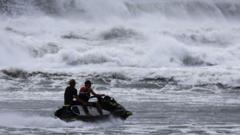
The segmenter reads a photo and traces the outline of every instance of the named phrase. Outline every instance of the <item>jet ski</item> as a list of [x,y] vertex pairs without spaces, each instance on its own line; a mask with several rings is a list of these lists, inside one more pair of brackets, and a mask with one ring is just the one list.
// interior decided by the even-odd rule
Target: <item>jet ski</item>
[[107,119],[112,116],[124,120],[128,118],[133,113],[127,110],[113,98],[109,96],[102,96],[100,97],[93,97],[91,98],[96,98],[98,102],[102,109],[103,113],[104,114],[100,115],[95,107],[92,107],[88,106],[88,108],[90,115],[87,115],[81,105],[64,106],[57,110],[56,109],[55,116],[58,118],[67,122],[79,120],[84,121],[91,121],[102,120]]

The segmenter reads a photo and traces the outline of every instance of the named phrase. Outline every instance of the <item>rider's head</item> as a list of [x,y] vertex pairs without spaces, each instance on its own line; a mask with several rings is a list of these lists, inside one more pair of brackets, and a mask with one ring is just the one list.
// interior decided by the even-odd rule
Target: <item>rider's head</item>
[[85,87],[90,88],[91,88],[91,84],[92,84],[90,80],[86,80],[85,83]]
[[69,84],[71,87],[75,87],[76,83],[77,82],[73,79],[72,78],[69,82]]

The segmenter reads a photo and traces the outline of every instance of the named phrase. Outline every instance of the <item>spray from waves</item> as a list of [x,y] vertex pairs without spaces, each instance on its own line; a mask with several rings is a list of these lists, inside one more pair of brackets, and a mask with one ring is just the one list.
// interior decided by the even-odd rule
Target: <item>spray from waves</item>
[[121,123],[122,123],[122,121],[114,118],[110,118],[109,121],[102,121],[94,123],[88,123],[80,121],[70,122],[67,123],[59,119],[52,117],[48,117],[36,115],[30,115],[14,112],[6,112],[4,113],[0,113],[0,125],[1,127],[14,128],[31,128],[44,129],[48,129],[50,130],[56,128],[60,129],[62,128],[64,132],[65,130],[63,129],[70,128],[76,128],[72,130],[78,130],[79,127],[81,129],[79,130],[85,129],[85,130],[89,129],[100,128],[108,128],[115,125],[115,126]]
[[[239,42],[238,25],[230,25],[231,19],[238,19],[239,2],[235,0],[231,0],[227,2],[222,0],[203,1],[195,0],[183,0],[185,1],[173,0],[169,1],[145,0],[136,1],[132,0],[119,0],[117,3],[110,0],[101,0],[97,1],[91,0],[87,1],[41,0],[43,1],[33,0],[18,1],[16,0],[0,0],[0,5],[1,13],[7,16],[1,16],[2,20],[0,28],[0,36],[2,40],[0,42],[0,68],[5,69],[12,67],[17,67],[25,69],[67,69],[70,67],[77,67],[88,66],[94,69],[94,66],[117,67],[153,68],[164,67],[204,66],[227,65],[238,65],[240,57],[238,43]],[[202,24],[194,22],[195,18],[204,20],[215,19],[220,19],[232,18],[225,24]],[[11,14],[14,14],[20,18],[10,18]],[[180,24],[178,19],[182,18],[186,21]],[[69,14],[75,18],[68,18]],[[101,21],[104,17],[108,21]],[[176,18],[174,22],[169,18]],[[95,20],[88,20],[93,17]]]
[[[56,119],[51,117],[33,116],[26,115],[18,113],[1,113],[0,126],[20,127],[33,127],[31,128],[38,127],[59,127],[57,126],[62,127],[67,126],[67,123],[64,122],[58,119]],[[74,126],[73,124],[72,126]]]
[[221,0],[172,0],[168,1],[160,0],[137,0],[139,1],[131,0],[121,0],[117,1],[105,0],[90,0],[86,1],[82,0],[71,0],[67,1],[63,0],[26,0],[22,1],[16,0],[0,0],[0,13],[9,15],[34,14],[39,14],[59,15],[63,16],[66,15],[77,15],[81,17],[96,18],[114,16],[122,17],[126,16],[131,17],[138,16],[144,14],[158,14],[163,17],[172,18],[184,18],[182,19],[191,18],[209,18],[216,18],[233,19],[238,20],[240,17],[240,5],[239,1],[235,0],[227,0],[229,1]]
[[[134,23],[128,22],[120,27],[112,24],[107,27],[100,28],[104,25],[96,23],[92,24],[75,22],[76,23],[50,18],[39,18],[36,22],[50,22],[43,28],[35,28],[35,21],[19,19],[16,26],[16,22],[10,21],[11,28],[7,22],[2,26],[5,31],[0,32],[1,38],[2,36],[0,54],[1,56],[0,63],[1,68],[12,67],[19,67],[25,69],[29,67],[46,69],[55,67],[59,68],[88,65],[100,65],[124,67],[150,67],[175,66],[202,66],[223,65],[229,63],[233,65],[237,63],[239,56],[238,52],[239,48],[237,44],[239,38],[236,29],[227,29],[219,30],[219,28],[212,28],[213,30],[207,30],[199,28],[192,28],[184,30],[172,29],[170,25],[161,27],[161,29],[155,29],[160,26],[151,25],[143,26],[147,22],[140,22],[140,26],[133,26]],[[24,33],[32,33],[29,35],[21,35]],[[21,28],[26,25],[25,29]],[[88,28],[82,29],[84,27]]]

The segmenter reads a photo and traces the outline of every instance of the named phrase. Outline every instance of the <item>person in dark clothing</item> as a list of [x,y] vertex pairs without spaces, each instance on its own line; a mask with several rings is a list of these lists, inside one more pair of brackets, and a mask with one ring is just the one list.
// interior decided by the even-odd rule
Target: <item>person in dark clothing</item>
[[91,85],[92,85],[91,81],[87,80],[86,82],[85,80],[85,86],[81,87],[80,90],[79,95],[79,99],[85,103],[87,105],[83,105],[85,112],[87,112],[88,115],[89,113],[89,112],[87,108],[87,106],[92,106],[96,107],[98,111],[100,114],[101,116],[102,114],[102,109],[100,105],[96,102],[88,102],[90,98],[91,93],[92,94],[96,97],[105,96],[102,94],[97,94],[92,90]]
[[69,81],[69,85],[66,89],[64,95],[64,104],[67,105],[71,105],[76,104],[74,102],[74,98],[78,97],[77,96],[77,89],[75,87],[76,83],[74,79],[72,79]]
[[70,105],[68,106],[73,105],[78,105],[82,104],[85,105],[84,101],[82,101],[82,100],[78,98],[77,93],[77,89],[75,88],[76,82],[74,79],[72,79],[69,81],[69,85],[66,89],[64,95],[64,105]]

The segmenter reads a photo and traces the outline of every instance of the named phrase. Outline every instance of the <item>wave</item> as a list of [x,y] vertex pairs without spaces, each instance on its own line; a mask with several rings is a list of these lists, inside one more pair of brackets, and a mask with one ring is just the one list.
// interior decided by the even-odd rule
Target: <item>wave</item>
[[9,77],[14,78],[26,79],[34,76],[37,77],[45,77],[43,78],[58,77],[56,76],[60,77],[63,76],[68,77],[69,75],[70,74],[62,73],[50,73],[38,71],[29,72],[22,69],[14,68],[9,68],[11,69],[6,69],[0,70],[0,74],[1,73],[5,76]]
[[141,36],[138,33],[133,30],[129,29],[121,28],[116,27],[118,28],[113,28],[108,31],[102,33],[101,36],[104,40],[108,40],[119,39],[126,40],[130,39],[134,37]]
[[[47,18],[43,17],[36,20],[31,20],[23,18],[0,22],[3,24],[0,28],[4,30],[0,34],[3,40],[0,41],[0,67],[4,69],[9,67],[30,68],[40,68],[47,69],[55,67],[62,68],[66,68],[70,66],[80,66],[99,65],[125,67],[151,67],[149,68],[164,67],[196,66],[231,65],[238,65],[240,56],[238,52],[239,50],[238,43],[239,41],[238,26],[222,29],[208,25],[209,29],[203,29],[199,26],[191,28],[184,28],[184,30],[176,28],[167,28],[163,23],[161,28],[150,25],[146,25],[147,22],[137,22],[146,27],[140,28],[137,26],[131,26],[136,23],[128,22],[123,25],[114,24],[103,27],[103,24],[95,22],[91,24],[84,22],[69,22],[52,18]],[[36,28],[36,23],[46,23],[44,28]],[[20,25],[27,26],[23,29]]]
[[[184,70],[164,70],[148,69],[149,71],[142,70],[142,72],[132,69],[121,71],[110,71],[106,69],[105,71],[94,71],[94,72],[86,70],[78,73],[50,72],[35,71],[29,72],[25,70],[19,69],[6,69],[0,71],[0,81],[5,82],[5,86],[7,90],[12,90],[14,85],[23,86],[27,88],[26,91],[30,91],[28,89],[29,86],[37,90],[40,89],[40,92],[47,91],[45,92],[50,92],[54,91],[59,92],[59,88],[63,90],[69,79],[76,79],[80,85],[87,79],[92,80],[95,85],[96,85],[96,89],[108,89],[109,86],[119,88],[131,88],[144,89],[148,88],[153,89],[161,89],[167,87],[172,87],[175,89],[188,90],[200,88],[219,89],[232,91],[233,90],[239,90],[239,80],[237,72],[229,71],[230,72],[222,71],[223,72],[211,71],[209,68],[209,71],[202,69],[199,71]],[[42,89],[38,88],[39,86],[46,87]],[[6,82],[6,80],[10,80]],[[8,88],[8,86],[12,86]]]

